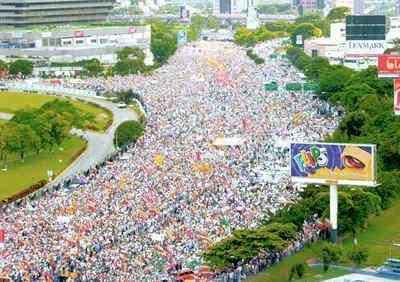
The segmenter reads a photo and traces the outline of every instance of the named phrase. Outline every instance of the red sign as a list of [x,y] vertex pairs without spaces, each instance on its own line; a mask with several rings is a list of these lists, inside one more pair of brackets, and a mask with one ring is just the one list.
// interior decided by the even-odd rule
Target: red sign
[[5,230],[1,229],[0,230],[0,244],[4,243],[5,241]]
[[137,28],[135,27],[129,27],[128,29],[128,33],[136,33],[137,32]]
[[74,31],[74,36],[77,37],[83,37],[84,35],[84,31],[82,30],[78,30]]
[[378,76],[381,77],[393,77],[395,78],[400,77],[400,55],[379,55],[378,60]]
[[394,111],[395,115],[400,115],[400,79],[395,79],[394,82]]

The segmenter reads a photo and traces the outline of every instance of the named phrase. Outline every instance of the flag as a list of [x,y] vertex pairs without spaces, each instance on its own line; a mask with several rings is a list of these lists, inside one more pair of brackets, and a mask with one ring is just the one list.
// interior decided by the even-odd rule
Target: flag
[[157,154],[155,158],[155,162],[157,166],[162,166],[164,162],[164,158],[163,155],[159,154]]

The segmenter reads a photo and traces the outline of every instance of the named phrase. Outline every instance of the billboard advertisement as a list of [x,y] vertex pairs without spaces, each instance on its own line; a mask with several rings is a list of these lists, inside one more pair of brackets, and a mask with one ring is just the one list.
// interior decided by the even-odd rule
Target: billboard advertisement
[[400,115],[400,79],[395,79],[394,82],[394,111],[395,115]]
[[375,145],[336,144],[328,143],[292,143],[290,153],[290,163],[291,177],[293,182],[302,183],[325,184],[353,185],[370,186],[376,186],[376,180]]
[[383,15],[347,15],[346,18],[346,40],[358,40],[362,41],[369,40],[386,40],[386,34],[388,30],[387,18]]
[[380,55],[378,58],[378,76],[380,77],[395,78],[400,77],[400,55]]

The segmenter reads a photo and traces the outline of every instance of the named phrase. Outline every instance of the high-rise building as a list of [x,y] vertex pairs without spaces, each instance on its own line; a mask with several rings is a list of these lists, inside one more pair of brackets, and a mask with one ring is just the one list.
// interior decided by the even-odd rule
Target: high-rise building
[[399,16],[400,16],[400,0],[397,0],[396,7],[396,15]]
[[79,22],[92,22],[105,20],[107,16],[113,7],[115,0],[0,0],[0,25],[6,25],[21,26],[37,24],[57,24]]
[[213,3],[213,7],[214,15],[227,14],[240,14],[246,11],[248,7],[250,7],[254,5],[254,0],[214,0]]

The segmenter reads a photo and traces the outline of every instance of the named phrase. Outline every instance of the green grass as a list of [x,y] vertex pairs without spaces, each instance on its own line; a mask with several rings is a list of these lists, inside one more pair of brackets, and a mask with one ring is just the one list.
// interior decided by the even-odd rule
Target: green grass
[[[369,252],[368,260],[361,267],[372,266],[377,266],[382,265],[389,256],[390,250],[393,258],[400,258],[400,248],[396,247],[390,248],[390,241],[400,243],[400,220],[397,218],[400,213],[400,197],[393,200],[392,207],[382,212],[381,215],[370,218],[368,224],[368,228],[357,235],[357,238],[359,246],[367,248]],[[290,272],[290,268],[296,263],[300,263],[318,259],[318,250],[322,242],[318,242],[294,255],[289,257],[278,264],[272,267],[268,270],[257,275],[247,280],[249,282],[287,281]],[[345,252],[349,250],[353,244],[352,236],[346,236],[342,242]],[[320,281],[323,278],[317,278],[313,280],[312,276],[318,275],[314,273],[317,269],[307,270],[305,275],[311,275],[309,279],[301,281]],[[345,256],[340,264],[347,266],[352,266],[351,262]],[[337,276],[344,275],[338,272]],[[328,272],[334,274],[335,271]]]
[[1,125],[7,122],[7,120],[0,119],[0,125]]
[[[23,109],[32,108],[39,108],[44,104],[57,98],[62,99],[68,99],[65,98],[54,96],[35,94],[28,94],[17,92],[0,92],[0,112],[10,113],[14,113],[19,110]],[[112,113],[108,110],[96,105],[82,101],[80,101],[69,99],[73,105],[74,105],[83,112],[89,113],[94,116],[94,121],[88,121],[85,123],[85,127],[92,130],[99,131],[104,131],[111,124],[112,118]]]
[[85,146],[85,141],[73,135],[72,137],[64,141],[61,145],[62,150],[56,148],[51,152],[45,151],[38,155],[28,156],[23,162],[19,160],[8,163],[8,171],[0,171],[0,200],[13,195],[27,188],[42,179],[47,179],[47,170],[52,168],[54,175],[58,174],[71,164],[73,156],[79,153]]

